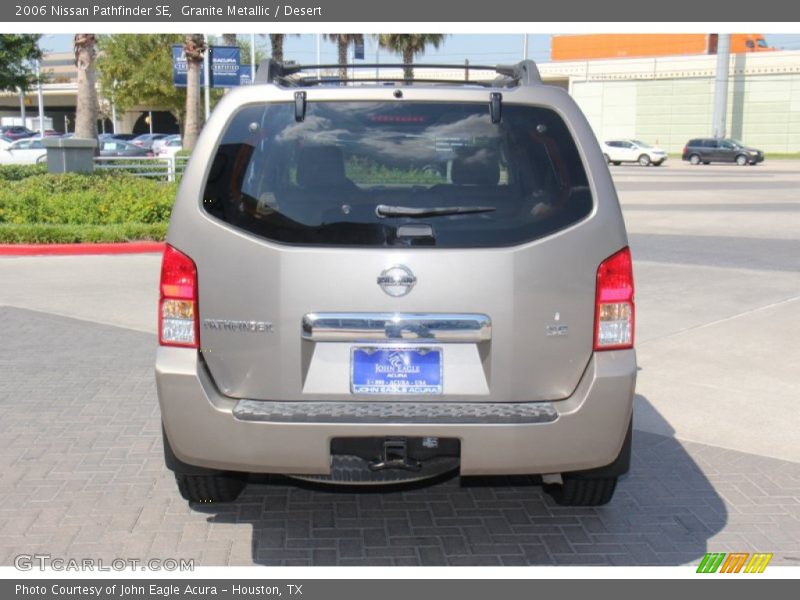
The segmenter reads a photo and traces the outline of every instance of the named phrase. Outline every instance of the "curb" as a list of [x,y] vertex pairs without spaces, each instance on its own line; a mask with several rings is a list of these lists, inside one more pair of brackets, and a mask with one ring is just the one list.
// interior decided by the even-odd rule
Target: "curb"
[[131,242],[129,243],[86,243],[64,244],[0,244],[0,256],[74,255],[98,255],[156,253],[164,252],[165,242]]

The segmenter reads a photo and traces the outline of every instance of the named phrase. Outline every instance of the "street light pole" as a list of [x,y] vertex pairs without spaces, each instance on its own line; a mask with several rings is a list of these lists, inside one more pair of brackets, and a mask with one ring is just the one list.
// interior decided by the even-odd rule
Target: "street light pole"
[[112,86],[112,92],[113,94],[111,103],[112,111],[112,125],[113,133],[116,134],[117,132],[117,124],[116,101],[116,89],[119,82],[115,79]]
[[41,70],[40,60],[37,59],[36,64],[36,75],[38,87],[38,101],[39,123],[39,130],[40,138],[44,138],[44,105],[43,92],[40,68]]
[[250,55],[251,71],[251,84],[255,83],[256,69],[256,51],[255,47],[256,43],[256,33],[251,33]]
[[209,44],[209,39],[207,34],[204,34],[205,50],[204,69],[205,85],[204,92],[205,114],[205,121],[208,121],[210,114],[210,87],[211,83],[210,78],[210,73],[211,51]]
[[26,96],[22,89],[18,88],[19,93],[20,107],[20,112],[21,124],[23,127],[25,126],[26,112],[25,102]]
[[718,38],[717,53],[717,62],[712,125],[713,129],[712,134],[715,138],[724,138],[726,133],[728,86],[730,58],[730,34],[719,34]]
[[527,34],[523,34],[523,60],[527,60],[528,58],[528,34],[526,33]]

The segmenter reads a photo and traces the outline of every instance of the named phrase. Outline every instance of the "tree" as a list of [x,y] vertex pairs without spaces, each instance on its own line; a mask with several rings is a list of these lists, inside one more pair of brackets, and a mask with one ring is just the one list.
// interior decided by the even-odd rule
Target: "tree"
[[137,106],[147,106],[169,111],[183,129],[186,100],[186,89],[174,86],[171,46],[185,41],[180,34],[123,34],[102,36],[98,40],[100,55],[97,60],[97,67],[103,96],[113,101],[118,112],[125,112]]
[[200,75],[204,54],[206,50],[203,34],[186,34],[184,41],[184,51],[187,64],[185,123],[183,141],[183,148],[190,151],[194,148],[201,128],[200,105]]
[[32,63],[41,58],[42,53],[38,45],[39,35],[29,35],[1,34],[0,39],[0,90],[25,91],[31,87],[36,82],[35,73]]
[[283,44],[285,36],[284,34],[269,34],[270,41],[271,45],[271,56],[272,60],[279,63],[283,63],[284,58],[283,55]]
[[222,34],[222,38],[224,46],[238,46],[237,39],[237,34]]
[[418,55],[423,54],[428,46],[432,46],[438,49],[445,38],[444,34],[382,34],[378,37],[380,46],[393,52],[401,54],[403,58],[404,70],[404,76],[407,82],[413,80],[413,65],[414,57]]
[[362,34],[323,34],[326,40],[335,42],[338,47],[339,76],[341,80],[347,80],[347,52],[350,44],[363,43],[364,38]]
[[95,66],[96,48],[95,50],[96,38],[95,34],[80,33],[74,35],[74,46],[75,62],[77,69],[77,88],[75,137],[80,138],[95,139],[97,135],[98,104],[97,99]]

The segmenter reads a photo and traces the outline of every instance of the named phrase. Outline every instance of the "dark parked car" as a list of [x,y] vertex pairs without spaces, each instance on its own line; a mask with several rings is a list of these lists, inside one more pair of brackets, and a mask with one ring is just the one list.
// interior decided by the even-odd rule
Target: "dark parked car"
[[145,157],[153,155],[152,151],[146,148],[137,146],[123,140],[111,139],[104,139],[99,141],[100,152],[100,156],[105,157]]
[[98,140],[115,140],[130,141],[134,139],[139,136],[134,134],[118,133],[119,134],[111,133],[102,133],[98,135]]
[[682,159],[694,165],[705,164],[712,162],[731,162],[742,166],[750,164],[754,165],[764,160],[764,153],[760,150],[745,146],[736,140],[725,138],[697,138],[689,141],[683,150]]
[[13,141],[20,139],[31,137],[38,133],[22,126],[0,126],[0,135],[12,140]]

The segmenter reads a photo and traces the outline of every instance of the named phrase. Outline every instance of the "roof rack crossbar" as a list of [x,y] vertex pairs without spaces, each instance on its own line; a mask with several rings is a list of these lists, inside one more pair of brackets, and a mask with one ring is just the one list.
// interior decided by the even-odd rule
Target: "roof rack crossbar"
[[[408,83],[403,77],[395,77],[397,78],[385,77],[377,78],[375,77],[352,79],[309,77],[295,80],[289,79],[285,80],[279,79],[277,81],[292,87],[305,86],[310,86],[323,84],[362,83]],[[457,85],[462,85],[466,84],[484,87],[491,87],[497,84],[492,80],[473,80],[451,79],[423,78],[415,77],[410,83],[431,83]]]
[[[342,78],[336,76],[292,77],[304,72],[336,69],[337,73],[343,68],[349,71],[355,69],[401,69],[407,66],[401,63],[387,63],[299,65],[279,63],[270,59],[261,62],[258,67],[254,83],[278,83],[289,86],[310,85],[318,85],[323,83],[366,82],[409,82],[406,77]],[[500,76],[492,80],[416,78],[410,82],[487,85],[505,87],[542,84],[538,69],[533,61],[525,60],[516,64],[491,66],[487,65],[452,64],[414,64],[412,68],[421,70],[440,69],[457,69],[470,73],[476,71],[488,71]]]

